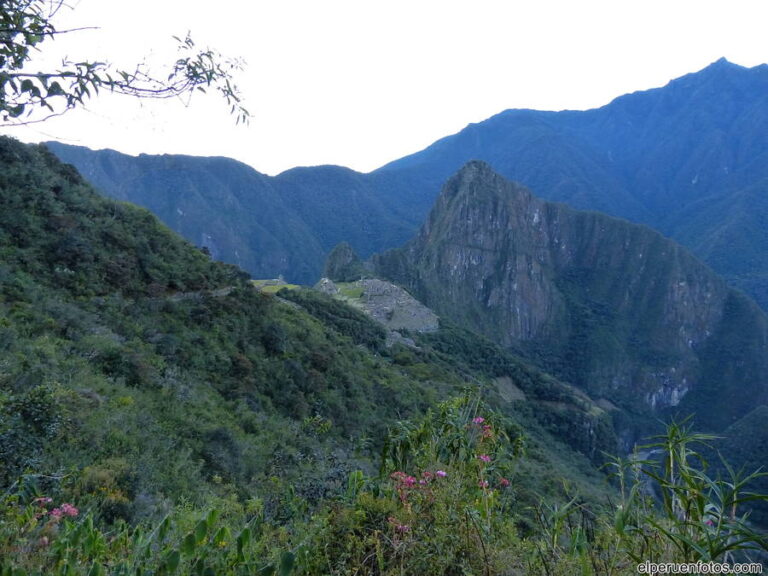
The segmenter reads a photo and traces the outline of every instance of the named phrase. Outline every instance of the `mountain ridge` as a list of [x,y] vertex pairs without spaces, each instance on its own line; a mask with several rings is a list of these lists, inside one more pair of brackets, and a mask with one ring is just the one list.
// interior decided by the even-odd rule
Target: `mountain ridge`
[[[729,399],[710,420],[710,425],[721,429],[750,411],[754,403],[768,402],[768,386],[763,378],[768,368],[768,320],[760,310],[684,249],[652,229],[594,212],[585,212],[535,198],[530,191],[499,176],[484,162],[472,161],[448,181],[420,232],[403,247],[373,257],[374,273],[404,286],[426,305],[481,334],[538,360],[556,375],[585,389],[595,398],[603,397],[628,409],[641,397],[651,412],[671,407],[692,412],[714,394]],[[740,347],[730,345],[739,333],[750,351],[727,360]]]
[[[738,199],[759,185],[758,196],[768,183],[768,65],[745,68],[721,59],[702,70],[670,81],[666,86],[615,97],[608,105],[584,111],[507,110],[441,139],[425,149],[363,174],[339,167],[295,168],[272,178],[255,172],[249,178],[260,192],[257,201],[228,209],[211,188],[182,184],[197,197],[199,225],[184,233],[173,206],[158,207],[156,211],[163,221],[198,245],[213,208],[228,212],[231,225],[222,223],[210,234],[221,259],[242,265],[256,277],[274,277],[281,274],[291,281],[313,285],[320,275],[322,260],[338,242],[347,240],[362,257],[402,244],[418,229],[445,180],[470,159],[487,160],[501,175],[524,184],[540,197],[646,224],[687,245],[733,285],[742,288],[768,310],[768,241],[759,231],[768,227],[768,214],[741,208]],[[121,174],[96,169],[101,154],[51,143],[51,148],[66,162],[73,163],[108,196],[130,195],[133,202],[147,206],[174,187],[173,175],[155,171],[152,177],[167,182],[166,190],[151,186],[124,190],[119,183],[144,160],[121,157]],[[264,246],[281,257],[270,260],[244,257],[244,253],[264,254]],[[273,205],[285,216],[278,226],[273,217],[259,213]],[[712,226],[723,228],[723,236],[708,233]],[[252,238],[249,229],[261,230]]]

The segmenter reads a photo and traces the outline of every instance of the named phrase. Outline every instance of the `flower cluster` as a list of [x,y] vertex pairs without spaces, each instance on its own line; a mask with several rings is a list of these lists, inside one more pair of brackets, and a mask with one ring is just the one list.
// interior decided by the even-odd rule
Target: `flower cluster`
[[[488,424],[485,418],[481,416],[473,418],[469,427],[479,431],[479,437],[480,443],[494,438],[494,431],[492,426]],[[483,477],[489,470],[481,469],[480,476],[477,484],[481,489],[485,490],[490,487],[490,482]],[[477,459],[484,464],[491,464],[493,461],[493,456],[487,453],[483,452],[475,455]],[[498,477],[497,487],[503,489],[509,487],[511,483],[506,477]]]
[[[434,472],[424,471],[420,479],[400,471],[393,472],[389,477],[395,481],[395,488],[400,499],[403,503],[407,502],[409,493],[415,490],[422,490],[427,489],[432,482],[438,478],[444,478],[448,475],[446,471],[442,470],[437,470]],[[432,494],[428,490],[426,494]]]
[[413,487],[417,483],[417,479],[413,476],[408,475],[403,472],[399,471],[395,471],[389,476],[394,480],[401,486],[409,487]]
[[395,471],[389,477],[395,481],[395,487],[399,497],[402,502],[407,502],[409,491],[417,485],[417,480],[414,476],[408,475],[400,471]]
[[48,505],[53,503],[53,499],[49,497],[38,497],[33,500],[32,503],[40,508],[39,512],[34,517],[39,518],[49,515],[55,522],[65,517],[78,517],[79,511],[76,507],[69,503],[62,503],[60,507],[55,507],[49,511],[47,508]]
[[486,423],[485,417],[479,416],[472,419],[472,424],[480,429],[481,441],[484,440],[493,438],[493,429],[491,425]]

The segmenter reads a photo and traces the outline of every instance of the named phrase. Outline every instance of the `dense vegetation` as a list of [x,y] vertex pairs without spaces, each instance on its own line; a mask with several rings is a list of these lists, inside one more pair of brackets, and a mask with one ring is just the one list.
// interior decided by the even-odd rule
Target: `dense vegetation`
[[[437,390],[414,381],[368,350],[355,347],[351,337],[252,288],[243,272],[215,262],[162,227],[144,210],[98,197],[71,168],[62,165],[44,150],[26,147],[6,139],[1,142],[2,244],[0,331],[2,358],[0,409],[0,481],[7,487],[29,469],[59,485],[57,489],[84,492],[105,507],[107,516],[132,518],[150,515],[182,497],[199,503],[215,492],[245,493],[276,475],[302,476],[307,491],[318,497],[343,471],[359,444],[362,460],[369,460],[373,449],[365,438],[381,439],[388,420],[429,405]],[[91,475],[85,486],[69,486],[69,471],[80,469]]]
[[[402,423],[389,436],[380,473],[371,477],[357,470],[349,475],[346,486],[309,516],[305,502],[292,496],[287,503],[292,515],[275,524],[259,501],[251,499],[244,506],[230,500],[203,511],[180,507],[160,521],[132,527],[121,521],[108,531],[96,525],[92,514],[24,487],[5,497],[0,525],[0,572],[8,576],[33,574],[82,575],[118,574],[287,575],[506,574],[636,574],[641,563],[751,562],[750,570],[759,570],[760,554],[768,551],[768,542],[736,512],[753,497],[744,490],[751,478],[733,473],[727,481],[710,478],[697,459],[696,444],[707,438],[691,434],[686,427],[673,423],[652,447],[662,453],[657,461],[615,460],[612,468],[620,487],[617,504],[606,510],[594,510],[576,496],[564,504],[544,503],[535,507],[535,531],[522,534],[516,522],[520,511],[513,482],[521,455],[519,437],[509,437],[497,416],[469,395],[442,403],[418,422]],[[659,491],[660,507],[648,493],[655,488]]]
[[[654,511],[643,507],[629,524],[641,531],[623,535],[612,529],[612,499],[621,496],[594,467],[616,444],[610,415],[584,395],[465,330],[447,325],[433,335],[413,335],[418,347],[386,347],[384,330],[362,313],[310,290],[285,290],[275,295],[259,292],[239,269],[217,263],[158,224],[147,211],[100,197],[72,170],[43,149],[0,139],[0,513],[0,575],[37,574],[287,574],[504,573],[512,569],[561,574],[609,555],[617,569],[626,570]],[[574,514],[590,522],[588,532],[576,534],[561,520]],[[749,527],[724,519],[717,529],[723,539]],[[657,546],[658,558],[682,558],[671,540]],[[691,520],[698,532],[717,511]],[[744,546],[760,546],[760,537],[750,534]],[[706,557],[690,550],[685,557]]]

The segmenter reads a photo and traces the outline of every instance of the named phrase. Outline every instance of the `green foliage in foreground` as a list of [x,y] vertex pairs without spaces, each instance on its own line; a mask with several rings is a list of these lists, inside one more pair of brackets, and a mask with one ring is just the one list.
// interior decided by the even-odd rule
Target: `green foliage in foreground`
[[[204,511],[182,506],[159,522],[134,526],[122,523],[106,528],[97,524],[92,513],[78,511],[72,504],[52,502],[27,482],[4,496],[0,521],[0,572],[3,576],[115,574],[286,575],[507,574],[634,574],[639,562],[745,562],[768,550],[765,536],[754,531],[741,514],[742,505],[753,499],[768,499],[744,490],[753,475],[722,480],[708,477],[693,446],[706,439],[675,423],[650,448],[659,451],[659,461],[614,461],[623,497],[614,509],[590,510],[577,496],[563,506],[541,504],[537,509],[539,528],[535,534],[520,537],[515,523],[519,516],[516,469],[521,458],[519,439],[505,434],[503,419],[467,395],[441,404],[419,422],[402,422],[389,435],[381,473],[372,478],[357,470],[349,475],[346,487],[313,513],[298,513],[289,521],[277,522],[266,517],[260,501],[241,503],[225,499]],[[648,494],[657,491],[660,505]]]

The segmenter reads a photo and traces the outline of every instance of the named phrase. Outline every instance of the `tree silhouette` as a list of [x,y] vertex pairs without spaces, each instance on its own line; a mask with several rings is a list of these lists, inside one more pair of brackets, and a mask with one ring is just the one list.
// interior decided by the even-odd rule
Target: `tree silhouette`
[[233,81],[233,72],[242,69],[242,61],[226,59],[211,49],[198,49],[188,33],[184,38],[173,37],[178,45],[178,57],[163,74],[153,73],[143,64],[139,64],[132,70],[117,69],[105,61],[63,61],[60,68],[44,71],[28,70],[32,55],[42,44],[59,35],[79,32],[84,28],[60,30],[51,22],[59,11],[68,7],[63,0],[1,0],[0,5],[0,122],[7,125],[27,124],[42,121],[84,104],[86,100],[103,90],[142,98],[165,99],[200,92],[214,91],[224,98],[237,123],[249,121],[249,113],[243,106],[239,91]]

